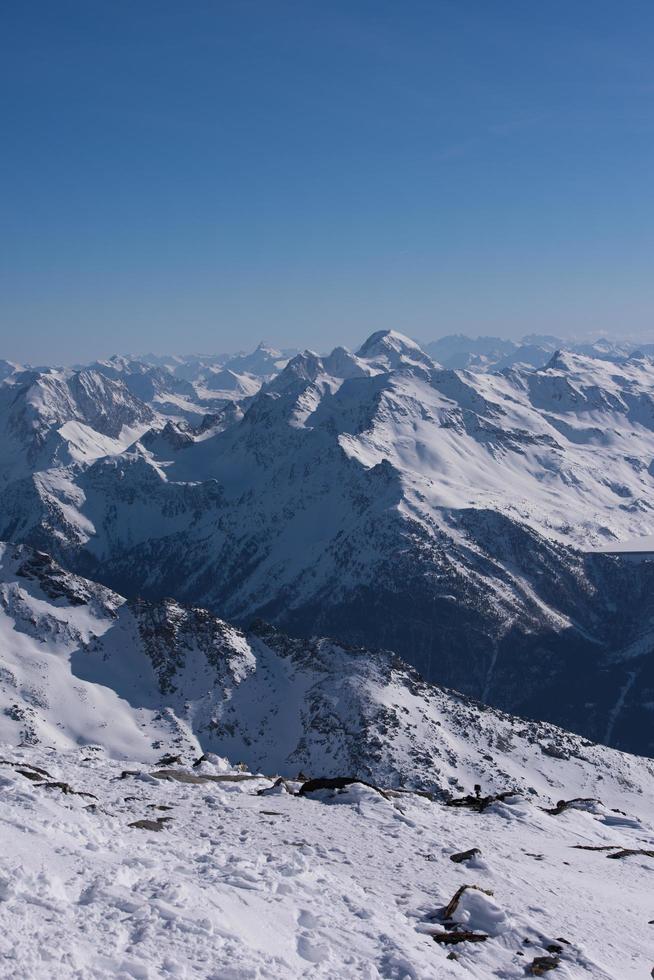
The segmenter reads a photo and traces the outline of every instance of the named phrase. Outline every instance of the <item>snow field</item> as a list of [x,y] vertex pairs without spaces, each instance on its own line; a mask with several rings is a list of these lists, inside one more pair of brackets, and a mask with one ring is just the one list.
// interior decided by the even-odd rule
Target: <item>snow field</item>
[[[101,751],[52,752],[42,748],[0,749],[0,975],[4,977],[90,980],[173,977],[230,980],[297,977],[432,980],[436,977],[523,977],[535,957],[550,956],[548,945],[561,948],[553,978],[634,978],[647,976],[651,966],[651,884],[654,860],[641,855],[610,861],[607,851],[578,850],[574,846],[653,848],[654,836],[641,814],[620,815],[594,803],[553,815],[517,796],[480,812],[450,808],[411,793],[388,799],[360,783],[338,793],[324,791],[311,797],[257,792],[273,786],[270,778],[192,784],[155,778],[140,766],[111,760]],[[438,945],[431,936],[447,931],[441,912],[461,885],[480,886],[464,891],[451,918],[460,927],[489,936],[484,942]],[[38,766],[76,791],[95,794],[97,800],[42,786],[18,772],[27,765]],[[225,775],[225,765],[210,765],[178,770],[188,774]],[[453,864],[449,855],[476,846],[482,853],[468,862]],[[129,827],[130,822],[167,818],[160,831]],[[129,768],[138,774],[119,778]]]

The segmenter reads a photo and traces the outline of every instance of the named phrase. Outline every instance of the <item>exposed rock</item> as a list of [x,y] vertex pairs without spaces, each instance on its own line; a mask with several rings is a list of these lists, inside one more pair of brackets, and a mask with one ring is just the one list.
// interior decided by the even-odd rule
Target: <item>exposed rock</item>
[[511,790],[496,794],[485,796],[479,794],[456,798],[446,801],[446,805],[450,807],[469,808],[477,812],[482,812],[493,803],[498,802],[502,802],[509,798],[518,795],[515,790]]
[[42,776],[35,772],[21,769],[16,769],[17,773],[27,778],[32,781],[39,782],[43,780]]
[[440,913],[443,919],[450,919],[457,908],[462,895],[468,890],[475,890],[489,896],[493,895],[493,891],[474,884],[464,884],[458,888],[454,895]]
[[554,758],[565,760],[570,758],[570,753],[566,747],[560,746],[552,743],[541,744],[541,750],[544,754]]
[[541,956],[535,958],[527,967],[527,974],[534,976],[541,976],[550,971],[555,969],[560,963],[560,958],[557,956]]
[[385,798],[388,799],[386,792],[379,787],[362,779],[354,777],[331,777],[329,778],[317,778],[309,780],[300,787],[299,795],[306,795],[324,789],[333,789],[337,790],[342,789],[354,783],[358,783],[376,791]]
[[480,855],[482,851],[478,848],[474,847],[462,852],[456,853],[450,855],[450,860],[457,864],[466,862]]
[[644,849],[637,849],[623,848],[614,853],[607,854],[607,857],[611,859],[621,859],[630,856],[644,856],[654,858],[654,850]]
[[37,784],[40,788],[53,789],[57,789],[66,795],[75,795],[97,799],[97,796],[89,792],[79,791],[74,790],[67,782],[52,781],[50,782],[41,782]]
[[189,784],[200,784],[212,782],[238,782],[250,780],[257,780],[263,778],[260,776],[243,772],[223,774],[218,775],[206,774],[200,776],[189,773],[183,770],[159,770],[152,773],[152,777],[159,779],[166,779]]
[[554,808],[543,808],[544,812],[557,815],[570,808],[582,808],[586,805],[601,804],[600,800],[593,798],[576,798],[569,800],[559,800]]
[[453,945],[465,942],[485,942],[489,937],[487,934],[477,933],[467,930],[460,931],[446,931],[432,935],[433,941],[442,945]]
[[30,770],[48,779],[52,779],[51,774],[46,770],[32,764],[26,763],[20,763],[21,769],[25,769]]
[[141,819],[128,824],[129,827],[157,832],[163,831],[166,822],[171,821],[173,817],[159,817],[153,820],[151,819]]

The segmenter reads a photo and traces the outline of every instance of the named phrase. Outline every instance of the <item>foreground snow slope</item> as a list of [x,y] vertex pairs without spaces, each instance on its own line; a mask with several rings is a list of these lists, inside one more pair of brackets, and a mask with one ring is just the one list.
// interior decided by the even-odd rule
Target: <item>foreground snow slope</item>
[[[620,848],[653,849],[651,775],[625,815],[610,808],[624,800],[612,791],[603,803],[582,803],[555,815],[541,809],[542,802],[514,795],[480,813],[448,807],[418,795],[384,796],[358,783],[336,793],[327,791],[300,796],[274,792],[272,779],[235,774],[219,759],[193,769],[175,765],[167,778],[152,777],[159,769],[114,762],[100,750],[59,751],[4,746],[0,766],[0,965],[1,975],[33,980],[201,978],[224,980],[301,977],[430,980],[437,978],[521,978],[548,964],[559,980],[642,980],[652,970],[651,886],[654,858],[639,854],[613,859]],[[432,937],[460,936],[464,929],[486,939],[442,945]],[[476,886],[465,891],[448,921],[442,911],[462,885]],[[449,856],[473,847],[481,852],[457,865]]]

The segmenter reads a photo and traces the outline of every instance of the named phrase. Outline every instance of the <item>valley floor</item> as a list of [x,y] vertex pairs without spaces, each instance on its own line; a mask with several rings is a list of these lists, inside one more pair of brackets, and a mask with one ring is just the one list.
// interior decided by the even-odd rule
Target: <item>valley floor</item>
[[[0,976],[24,980],[71,978],[211,978],[215,980],[310,977],[415,980],[475,977],[520,978],[552,965],[551,978],[648,978],[654,962],[654,858],[640,854],[611,859],[617,847],[653,850],[654,833],[644,800],[641,813],[622,814],[599,803],[580,804],[556,815],[543,811],[552,801],[516,796],[480,812],[448,807],[412,793],[387,798],[359,783],[340,793],[324,791],[308,796],[257,792],[272,788],[271,778],[189,783],[152,777],[150,768],[111,760],[100,751],[51,752],[40,747],[3,747],[0,759]],[[461,885],[481,886],[464,892],[450,920],[488,939],[441,946],[431,936],[448,932],[441,911]],[[225,775],[225,768],[207,763],[198,769],[172,767],[192,775]],[[482,854],[457,865],[449,855],[475,847]],[[162,819],[162,830],[128,826],[134,821]]]

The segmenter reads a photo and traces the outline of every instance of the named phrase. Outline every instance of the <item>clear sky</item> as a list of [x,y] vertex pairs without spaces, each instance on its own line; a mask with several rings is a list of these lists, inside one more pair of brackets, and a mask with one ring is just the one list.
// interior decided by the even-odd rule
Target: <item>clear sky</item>
[[0,357],[65,362],[118,351],[221,351],[253,346],[263,337],[282,346],[352,346],[375,329],[392,327],[426,340],[450,332],[652,335],[654,329],[654,5],[650,0],[146,0],[5,0],[0,9]]

